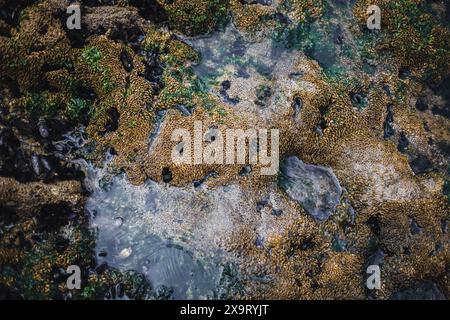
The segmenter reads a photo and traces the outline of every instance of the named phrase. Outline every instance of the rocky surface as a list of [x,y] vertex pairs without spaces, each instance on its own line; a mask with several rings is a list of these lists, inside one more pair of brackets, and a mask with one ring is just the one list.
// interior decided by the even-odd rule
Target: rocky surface
[[331,169],[304,163],[296,157],[289,157],[283,160],[280,168],[279,183],[282,189],[294,200],[299,202],[306,211],[306,212],[319,221],[323,221],[329,218],[334,212],[337,206],[340,202],[340,198],[342,193],[342,189],[336,177]]
[[[418,0],[334,1],[288,0],[272,1],[211,0],[82,1],[82,30],[66,30],[66,1],[0,1],[0,281],[0,299],[169,299],[174,297],[284,299],[440,299],[448,297],[450,172],[449,161],[450,50],[447,3]],[[196,120],[213,129],[275,128],[280,130],[280,174],[262,177],[260,164],[210,165],[173,165],[171,132],[178,128],[192,129]],[[383,12],[383,30],[369,31],[366,26],[368,4],[377,4]],[[382,270],[381,290],[364,288],[367,265],[378,264]],[[82,290],[68,290],[65,284],[67,267],[74,264],[82,268]],[[185,277],[192,273],[198,290],[191,290]]]

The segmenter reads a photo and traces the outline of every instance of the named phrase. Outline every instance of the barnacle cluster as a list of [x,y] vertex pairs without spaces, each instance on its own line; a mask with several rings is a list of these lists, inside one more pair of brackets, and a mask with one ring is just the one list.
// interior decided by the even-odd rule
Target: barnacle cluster
[[[234,186],[241,189],[241,213],[231,215],[235,222],[222,246],[237,257],[240,287],[218,297],[288,299],[390,299],[431,282],[433,297],[449,296],[448,270],[450,259],[448,230],[450,186],[449,152],[450,52],[448,17],[449,7],[442,1],[358,1],[353,5],[337,1],[284,0],[276,1],[201,0],[147,1],[91,1],[83,6],[83,29],[68,31],[65,25],[67,1],[50,0],[9,2],[0,0],[0,297],[47,298],[171,298],[171,288],[155,288],[137,271],[126,271],[96,264],[95,247],[96,235],[89,224],[94,213],[84,209],[89,193],[82,187],[87,172],[80,157],[100,167],[107,156],[112,173],[124,173],[130,182],[139,187],[149,180],[179,188]],[[180,127],[191,131],[199,120],[205,129],[215,130],[260,128],[280,129],[280,161],[292,155],[306,163],[331,169],[343,190],[336,209],[326,221],[318,221],[294,198],[287,194],[277,176],[259,176],[261,165],[173,164],[173,131]],[[237,46],[219,62],[208,53],[221,48],[222,40],[203,51],[198,41],[223,32],[239,35],[232,44]],[[83,290],[69,290],[65,285],[68,265],[82,265]],[[364,286],[368,265],[382,266],[382,288],[370,291]],[[382,30],[367,30],[366,25],[368,5],[378,5],[382,13]],[[199,203],[190,213],[194,219],[206,204]],[[217,69],[212,73],[200,72],[210,64]],[[223,280],[235,273],[225,268]],[[81,136],[70,134],[81,128]],[[105,190],[109,181],[100,181]]]

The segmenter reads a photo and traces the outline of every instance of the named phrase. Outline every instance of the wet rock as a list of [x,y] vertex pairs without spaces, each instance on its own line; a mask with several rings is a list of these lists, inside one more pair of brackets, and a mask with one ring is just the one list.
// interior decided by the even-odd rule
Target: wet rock
[[255,246],[258,248],[264,248],[264,237],[260,236],[262,235],[257,235],[256,239],[255,240]]
[[432,171],[433,166],[432,162],[424,155],[420,154],[415,158],[409,162],[411,168],[415,174],[421,174]]
[[429,108],[427,103],[426,102],[424,97],[419,97],[416,102],[415,106],[417,110],[421,111],[425,111]]
[[221,84],[221,91],[222,89],[225,93],[229,88],[230,90],[231,84],[232,83],[228,80],[224,80]]
[[257,204],[256,208],[257,212],[261,212],[261,211],[264,207],[268,205],[268,200],[266,199],[262,199],[264,200],[259,201]]
[[291,79],[295,79],[296,80],[302,78],[304,75],[304,73],[300,71],[296,72],[289,73],[288,77]]
[[371,231],[375,236],[379,236],[381,231],[381,226],[379,218],[375,216],[372,216],[367,219],[366,223],[369,227]]
[[423,229],[419,226],[415,220],[416,219],[411,219],[410,222],[410,230],[412,235],[414,235],[419,234],[422,230]]
[[240,99],[238,98],[232,98],[228,95],[227,90],[229,90],[231,87],[231,83],[229,80],[225,80],[221,83],[221,87],[219,91],[220,93],[223,97],[224,102],[228,103],[229,104],[235,105],[240,102]]
[[413,287],[396,293],[391,296],[390,299],[395,300],[446,300],[446,298],[435,283],[431,281],[425,281],[417,284]]
[[163,8],[157,0],[128,0],[129,4],[133,6],[138,8],[139,12],[139,15],[146,19],[156,23],[161,23],[167,20],[167,15]]
[[45,120],[41,119],[38,122],[38,129],[39,133],[42,138],[47,139],[50,135],[49,129],[48,128],[45,123]]
[[256,96],[257,100],[254,101],[254,103],[262,107],[265,107],[269,99],[272,95],[273,93],[271,88],[265,85],[262,85],[258,87],[256,91]]
[[31,166],[35,175],[38,176],[40,176],[41,172],[41,166],[39,157],[35,154],[34,153],[31,157]]
[[239,173],[240,176],[248,176],[251,172],[252,170],[250,165],[247,165],[243,167],[242,168]]
[[218,177],[218,173],[214,171],[210,172],[206,175],[206,176],[199,180],[194,181],[194,187],[196,188],[202,186],[204,182],[206,182],[209,178],[213,178]]
[[384,262],[384,258],[386,254],[381,249],[377,249],[368,259],[368,265],[377,265],[379,266],[383,264]]
[[144,58],[145,69],[143,74],[141,74],[144,78],[152,84],[153,91],[157,96],[161,90],[164,86],[162,79],[162,77],[164,66],[160,61],[158,52],[152,51],[147,51],[143,54]]
[[181,112],[184,116],[188,116],[192,115],[192,110],[186,107],[185,105],[181,104],[177,104],[174,106],[174,110],[175,109]]
[[298,115],[299,115],[303,105],[303,102],[301,98],[301,97],[296,96],[293,101],[292,106],[294,110],[294,119],[297,119]]
[[410,77],[411,73],[411,72],[408,68],[402,67],[401,67],[398,72],[398,75],[400,79],[404,80]]
[[283,210],[279,209],[272,209],[271,214],[277,217],[281,216],[283,214]]
[[41,163],[44,168],[47,172],[51,172],[52,170],[52,166],[48,159],[45,157],[41,157],[40,160]]
[[122,51],[120,57],[121,62],[124,68],[127,72],[131,72],[133,68],[133,63],[132,59],[129,54],[125,51]]
[[306,238],[308,239],[303,240],[300,245],[299,248],[300,250],[305,251],[314,248],[315,244],[312,240],[311,238]]
[[120,116],[119,112],[118,112],[117,108],[113,107],[114,108],[109,109],[108,113],[109,117],[107,122],[105,126],[105,129],[103,133],[104,134],[108,132],[112,132],[117,130],[119,125],[118,123]]
[[386,84],[384,85],[383,86],[383,90],[385,91],[386,95],[390,97],[391,95],[392,97],[392,92],[390,86]]
[[368,99],[365,93],[353,93],[351,94],[350,95],[351,101],[353,106],[359,110],[362,110],[367,107],[368,103]]
[[106,257],[107,255],[107,251],[103,249],[99,251],[98,256],[101,257]]
[[393,127],[394,118],[393,117],[393,105],[388,105],[387,109],[387,113],[384,124],[384,139],[388,139],[389,138],[395,134],[395,130]]
[[343,252],[347,250],[347,241],[346,241],[338,236],[337,235],[333,238],[332,245],[332,250],[335,252]]
[[403,132],[401,132],[399,138],[397,146],[398,151],[404,153],[408,147],[409,145],[409,141],[406,136]]
[[335,210],[340,201],[340,197],[342,193],[342,189],[336,177],[330,168],[308,164],[306,164],[293,155],[283,160],[280,168],[279,181],[280,187],[294,200],[299,202],[309,215],[320,221],[326,220]]
[[6,226],[17,221],[18,217],[15,211],[11,208],[5,205],[1,204],[0,205],[0,213],[1,211],[0,220],[0,225],[4,224]]
[[171,170],[167,167],[165,167],[164,169],[163,167],[162,174],[162,178],[163,182],[168,183],[172,180],[172,174]]

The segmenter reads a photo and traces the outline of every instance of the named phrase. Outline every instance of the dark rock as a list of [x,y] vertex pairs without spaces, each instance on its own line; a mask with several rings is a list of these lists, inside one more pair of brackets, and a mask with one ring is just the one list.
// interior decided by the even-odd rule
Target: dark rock
[[241,78],[247,79],[251,76],[250,75],[246,70],[245,68],[239,68],[237,72],[237,76]]
[[366,94],[362,93],[351,93],[350,95],[351,101],[353,106],[359,110],[362,110],[367,107],[368,103],[368,99]]
[[380,221],[378,217],[374,216],[370,216],[366,222],[366,223],[369,227],[371,231],[375,236],[379,236],[381,231]]
[[98,253],[99,258],[100,257],[106,257],[107,255],[107,251],[103,249]]
[[442,219],[441,222],[441,228],[443,233],[447,233],[448,231],[448,220],[446,219]]
[[385,91],[386,95],[390,97],[391,95],[392,97],[392,92],[389,86],[390,85],[385,84],[384,86],[383,84],[383,90]]
[[393,117],[393,105],[388,105],[387,109],[387,113],[384,124],[384,139],[388,139],[389,138],[395,134],[395,130],[393,127],[394,118]]
[[304,240],[303,240],[300,245],[299,248],[300,250],[305,251],[311,249],[315,246],[315,243],[311,240],[313,239],[308,238]]
[[367,265],[377,265],[379,266],[383,264],[384,262],[384,258],[386,254],[381,249],[377,249],[368,259],[367,263],[369,264]]
[[300,71],[299,72],[295,72],[289,73],[288,77],[291,79],[299,79],[303,77],[304,75],[304,73]]
[[426,111],[428,108],[428,104],[426,102],[424,97],[421,97],[417,99],[415,106],[417,110],[422,111]]
[[435,283],[430,281],[423,281],[410,288],[396,293],[391,296],[390,299],[395,300],[446,300],[446,298]]
[[141,74],[144,78],[152,84],[153,91],[157,96],[161,90],[164,86],[163,82],[162,77],[164,66],[159,58],[159,53],[155,51],[148,51],[144,53],[144,57],[145,69],[143,74]]
[[252,169],[250,165],[247,165],[243,167],[242,168],[239,173],[240,176],[247,176],[251,173]]
[[346,251],[347,246],[347,242],[343,239],[336,235],[333,239],[332,244],[332,250],[335,252],[342,252]]
[[118,128],[118,123],[120,116],[119,112],[118,112],[117,108],[113,107],[114,108],[110,108],[108,112],[109,116],[108,120],[105,126],[105,130],[103,133],[116,131]]
[[432,162],[424,155],[420,154],[409,163],[411,168],[415,174],[422,174],[431,171],[433,167],[433,166]]
[[326,220],[335,210],[340,201],[340,197],[342,193],[342,189],[333,171],[329,168],[304,163],[295,156],[291,156],[283,160],[280,168],[279,181],[280,187],[285,190],[288,195],[293,199],[299,202],[309,215],[320,221]]
[[210,172],[206,175],[206,176],[199,180],[194,181],[194,186],[195,188],[199,187],[210,178],[213,178],[218,176],[218,173],[214,171]]
[[258,248],[263,248],[264,246],[264,237],[260,236],[262,235],[257,235],[256,239],[255,240],[255,246]]
[[303,102],[301,98],[301,97],[296,96],[293,101],[292,106],[294,110],[294,119],[297,119],[298,115],[299,115],[303,105]]
[[38,130],[41,137],[45,139],[49,137],[50,135],[48,127],[46,125],[44,120],[42,119],[41,118],[38,122]]
[[157,0],[129,0],[128,3],[133,6],[137,7],[139,11],[139,15],[146,19],[146,20],[150,20],[155,23],[162,23],[167,21],[167,15],[163,8]]
[[16,222],[18,219],[18,217],[15,211],[11,208],[7,206],[0,204],[0,213],[1,211],[0,220],[0,224],[9,225],[12,223]]
[[31,157],[31,166],[35,175],[38,176],[40,176],[41,172],[41,166],[39,157],[35,154],[34,153]]
[[70,240],[62,236],[58,235],[55,239],[54,242],[54,246],[56,250],[58,253],[62,253],[66,250],[70,243]]
[[171,170],[167,167],[165,167],[164,169],[163,167],[162,174],[162,178],[163,182],[168,183],[172,180],[172,174]]
[[267,86],[263,85],[259,86],[256,91],[256,98],[258,99],[253,102],[258,105],[263,107],[266,106],[267,103],[269,99],[272,95],[273,93],[271,88]]
[[404,67],[401,67],[398,72],[398,74],[399,78],[403,80],[407,79],[411,75],[411,71],[408,69]]
[[282,215],[283,214],[283,210],[279,209],[272,209],[271,214],[278,217]]
[[431,110],[434,115],[439,115],[450,119],[450,108],[448,107],[439,108],[437,107],[433,107]]
[[228,94],[224,97],[224,102],[229,103],[227,104],[235,105],[239,103],[240,101],[240,99],[238,97],[234,98],[229,97]]
[[261,211],[264,207],[268,205],[268,200],[266,199],[262,199],[264,200],[259,201],[257,204],[256,208],[257,212],[261,212]]
[[184,116],[188,116],[192,115],[192,110],[186,107],[185,105],[181,104],[177,104],[174,106],[174,110],[175,109],[181,112]]
[[410,222],[410,230],[412,235],[419,234],[422,230],[422,229],[417,223],[415,220],[416,219],[411,219]]
[[120,57],[120,59],[124,68],[127,72],[131,72],[133,68],[133,62],[130,56],[126,51],[122,51]]
[[400,152],[404,153],[409,145],[409,141],[406,136],[403,132],[401,132],[399,138],[397,148]]
[[221,84],[222,89],[225,91],[228,91],[226,90],[230,89],[231,85],[231,82],[228,80],[224,80]]

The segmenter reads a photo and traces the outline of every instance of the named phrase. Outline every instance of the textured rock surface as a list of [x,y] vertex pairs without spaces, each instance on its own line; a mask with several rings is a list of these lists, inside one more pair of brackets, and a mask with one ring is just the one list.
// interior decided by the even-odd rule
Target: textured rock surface
[[338,180],[331,169],[316,165],[306,164],[294,156],[292,156],[285,159],[281,164],[279,182],[280,185],[292,199],[298,201],[307,212],[309,214],[316,219],[322,221],[327,219],[335,210],[340,201],[342,190]]

